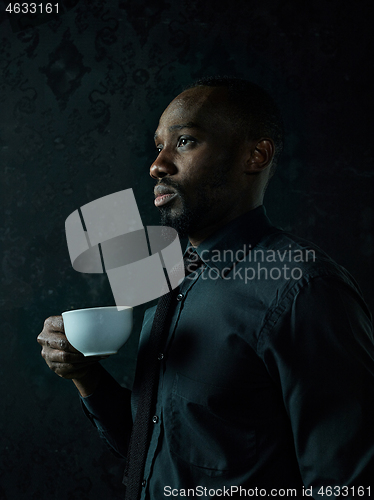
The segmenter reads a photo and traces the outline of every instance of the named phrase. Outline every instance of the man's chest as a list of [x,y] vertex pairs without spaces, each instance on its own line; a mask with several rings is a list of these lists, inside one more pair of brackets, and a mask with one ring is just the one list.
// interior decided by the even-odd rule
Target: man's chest
[[279,389],[269,375],[263,361],[258,355],[256,350],[257,340],[269,308],[268,300],[259,289],[247,290],[232,281],[205,280],[200,276],[199,280],[192,284],[181,287],[181,293],[173,314],[170,330],[163,354],[161,373],[163,399],[166,404],[170,395],[174,394],[174,400],[181,402],[180,398],[204,406],[221,418],[256,422],[268,418],[270,413],[279,409]]

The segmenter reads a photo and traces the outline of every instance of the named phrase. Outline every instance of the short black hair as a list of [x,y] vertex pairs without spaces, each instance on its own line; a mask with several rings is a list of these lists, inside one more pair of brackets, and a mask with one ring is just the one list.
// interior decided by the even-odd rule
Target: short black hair
[[241,78],[226,76],[212,76],[199,79],[187,86],[184,90],[186,90],[200,86],[223,87],[228,90],[228,102],[232,106],[235,118],[244,127],[247,138],[252,139],[263,137],[271,138],[274,142],[275,150],[270,175],[274,173],[278,160],[283,148],[283,121],[278,107],[272,97],[263,88],[256,84]]

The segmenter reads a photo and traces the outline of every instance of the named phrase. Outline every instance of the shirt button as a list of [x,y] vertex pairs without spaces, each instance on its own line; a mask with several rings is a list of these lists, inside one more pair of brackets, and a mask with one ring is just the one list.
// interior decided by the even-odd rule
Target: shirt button
[[146,485],[146,479],[143,479],[142,483],[142,487],[145,487]]
[[164,359],[164,354],[163,353],[159,353],[158,358],[159,362],[160,361]]
[[181,301],[184,297],[185,296],[181,293],[179,293],[176,298],[177,301]]
[[159,418],[156,414],[154,417],[153,415],[152,421],[155,425],[157,422],[158,424]]

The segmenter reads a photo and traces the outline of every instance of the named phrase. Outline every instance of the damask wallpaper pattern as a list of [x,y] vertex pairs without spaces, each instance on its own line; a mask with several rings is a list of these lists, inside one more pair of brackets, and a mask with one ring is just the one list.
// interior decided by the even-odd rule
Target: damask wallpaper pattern
[[[145,226],[159,221],[152,206],[153,183],[147,172],[155,153],[152,138],[159,116],[170,100],[193,80],[204,75],[223,74],[242,76],[265,86],[275,97],[284,113],[287,142],[278,171],[268,190],[266,205],[270,216],[276,223],[318,243],[356,277],[373,308],[373,167],[370,128],[373,102],[370,69],[372,35],[368,0],[349,4],[332,0],[303,3],[291,0],[238,0],[233,2],[141,0],[61,0],[59,14],[27,17],[4,12],[9,2],[0,1],[0,177],[2,213],[0,223],[1,258],[0,441],[0,499],[94,500],[123,498],[121,482],[122,464],[104,447],[81,413],[78,398],[70,383],[59,379],[45,366],[35,339],[46,317],[74,307],[110,304],[114,302],[105,276],[76,274],[71,268],[64,233],[64,220],[77,207],[110,193],[133,187]],[[118,355],[104,362],[122,384],[131,384],[137,335]],[[144,307],[139,307],[135,315],[136,330],[140,326]]]

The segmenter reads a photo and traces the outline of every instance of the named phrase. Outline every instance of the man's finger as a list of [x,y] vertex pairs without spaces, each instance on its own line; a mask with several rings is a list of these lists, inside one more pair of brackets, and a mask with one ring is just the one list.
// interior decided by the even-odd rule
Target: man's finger
[[52,316],[46,319],[44,323],[44,329],[47,329],[53,331],[61,332],[65,333],[63,319],[61,315],[57,316]]
[[53,361],[54,362],[50,362],[50,366],[54,371],[58,370],[65,373],[71,372],[75,372],[88,367],[96,363],[97,363],[97,361],[93,361],[80,363],[67,363],[63,362]]
[[41,354],[44,359],[49,362],[66,363],[72,364],[84,362],[84,354],[77,352],[75,353],[64,350],[60,350],[49,346],[43,346],[42,352]]
[[37,340],[40,345],[50,347],[50,348],[75,353],[79,353],[79,351],[74,348],[68,341],[64,333],[58,332],[49,331],[45,329],[38,335]]

